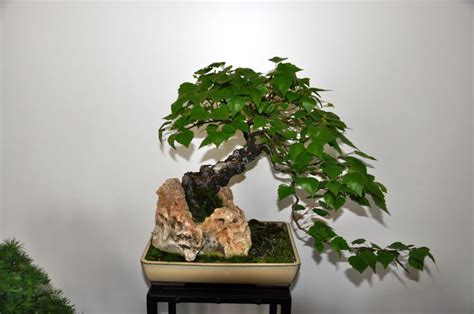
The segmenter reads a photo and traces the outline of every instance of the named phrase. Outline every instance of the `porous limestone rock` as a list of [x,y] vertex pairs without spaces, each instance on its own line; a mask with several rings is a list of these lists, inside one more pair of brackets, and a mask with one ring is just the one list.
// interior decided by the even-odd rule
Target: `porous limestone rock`
[[167,180],[157,191],[158,198],[157,207],[155,218],[156,225],[153,232],[152,241],[153,246],[167,252],[183,255],[187,261],[193,261],[203,245],[203,237],[202,228],[193,221],[191,213],[186,202],[185,195],[179,179],[173,178]]
[[214,211],[202,224],[202,229],[205,236],[206,242],[203,249],[203,253],[215,252],[216,251],[223,253],[227,257],[239,255],[247,255],[251,245],[251,237],[250,230],[244,212],[234,204],[231,190],[227,187],[221,187],[218,194],[223,203],[223,207],[217,208]]
[[178,178],[167,179],[157,192],[158,198],[156,214],[156,225],[152,237],[152,244],[161,250],[172,253],[183,255],[187,261],[193,261],[198,254],[218,253],[229,257],[237,255],[247,255],[251,245],[251,236],[244,212],[234,204],[231,190],[225,186],[219,189],[218,196],[222,201],[222,207],[216,208],[213,213],[204,220],[201,224],[194,222],[185,199],[185,193]]

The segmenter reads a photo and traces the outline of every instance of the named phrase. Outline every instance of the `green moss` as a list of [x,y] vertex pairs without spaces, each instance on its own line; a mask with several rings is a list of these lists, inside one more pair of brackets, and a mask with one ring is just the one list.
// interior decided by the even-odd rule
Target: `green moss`
[[[285,225],[281,223],[265,222],[260,222],[253,219],[248,222],[251,231],[252,245],[247,256],[236,256],[229,258],[219,255],[200,255],[193,261],[200,263],[291,263],[295,261],[290,238]],[[165,252],[151,246],[146,255],[146,260],[151,261],[181,262],[185,262],[184,257],[179,255]]]

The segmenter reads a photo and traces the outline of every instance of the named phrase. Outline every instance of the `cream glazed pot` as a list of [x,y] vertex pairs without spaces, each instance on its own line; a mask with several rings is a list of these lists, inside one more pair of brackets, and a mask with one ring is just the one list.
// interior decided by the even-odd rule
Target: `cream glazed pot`
[[290,227],[287,222],[280,222],[285,224],[291,243],[295,260],[293,263],[209,263],[150,261],[145,258],[151,244],[151,240],[148,241],[141,259],[143,270],[148,280],[152,282],[171,282],[178,283],[182,282],[191,283],[223,283],[246,284],[269,285],[290,285],[294,280],[298,272],[301,263]]

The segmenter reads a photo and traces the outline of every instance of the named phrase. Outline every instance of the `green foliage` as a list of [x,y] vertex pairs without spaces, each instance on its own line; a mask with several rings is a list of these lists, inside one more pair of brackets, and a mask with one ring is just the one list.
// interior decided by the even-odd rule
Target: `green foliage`
[[74,308],[60,290],[54,288],[50,285],[50,281],[46,273],[38,267],[32,264],[32,260],[25,252],[17,240],[7,240],[0,244],[0,313],[74,313]]
[[[388,213],[385,198],[387,188],[368,172],[367,161],[375,161],[375,158],[356,147],[345,135],[347,125],[332,111],[335,106],[322,100],[320,94],[325,90],[311,86],[308,78],[297,76],[302,70],[279,56],[269,60],[276,66],[269,73],[260,73],[248,68],[234,68],[222,62],[214,63],[195,72],[195,81],[181,84],[178,90],[178,96],[159,131],[160,140],[167,134],[169,144],[173,147],[176,142],[187,147],[193,138],[195,132],[202,132],[205,136],[199,147],[210,145],[217,147],[234,136],[243,136],[247,145],[260,145],[269,158],[275,171],[287,175],[291,180],[290,185],[282,184],[278,187],[278,199],[283,200],[293,195],[292,211],[298,214],[292,216],[298,227],[313,238],[315,249],[321,253],[328,248],[338,253],[350,253],[349,262],[352,267],[361,272],[368,268],[375,270],[377,262],[383,266],[398,265],[406,269],[401,262],[402,258],[408,257],[408,264],[416,269],[423,270],[426,256],[434,260],[428,248],[410,246],[396,242],[384,248],[372,243],[368,244],[362,239],[353,240],[350,244],[323,221],[318,220],[308,227],[300,223],[306,215],[327,219],[350,200],[362,206],[373,206]],[[305,199],[304,205],[299,201]]]
[[286,184],[280,184],[278,188],[278,199],[281,200],[289,196],[294,194],[295,190],[294,191],[294,187],[285,185]]

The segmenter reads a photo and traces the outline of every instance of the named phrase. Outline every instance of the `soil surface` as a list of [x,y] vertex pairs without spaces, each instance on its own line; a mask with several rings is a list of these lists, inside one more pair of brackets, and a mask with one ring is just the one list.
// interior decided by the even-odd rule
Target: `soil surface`
[[[270,222],[261,222],[254,219],[248,221],[251,232],[252,246],[247,256],[235,256],[228,259],[222,255],[198,255],[194,261],[189,263],[197,262],[198,263],[291,263],[295,261],[290,238],[284,223]],[[183,256],[162,251],[152,246],[150,246],[145,258],[149,261],[182,262],[186,262]]]

